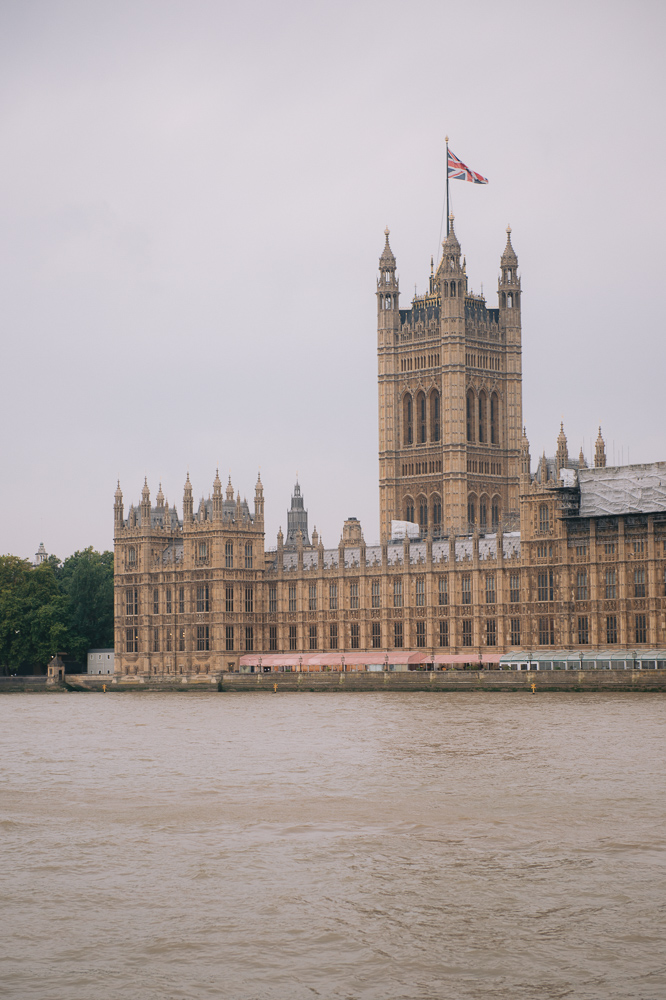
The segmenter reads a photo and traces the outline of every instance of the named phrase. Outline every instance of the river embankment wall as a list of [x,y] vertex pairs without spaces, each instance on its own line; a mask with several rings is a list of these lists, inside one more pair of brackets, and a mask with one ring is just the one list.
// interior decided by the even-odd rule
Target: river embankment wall
[[25,692],[45,693],[84,692],[126,693],[133,692],[215,692],[226,693],[343,692],[476,691],[519,692],[546,691],[581,692],[666,692],[666,670],[601,670],[523,671],[448,670],[429,672],[339,672],[286,673],[202,675],[182,678],[88,675],[68,675],[63,683],[49,684],[46,677],[0,677],[0,693]]

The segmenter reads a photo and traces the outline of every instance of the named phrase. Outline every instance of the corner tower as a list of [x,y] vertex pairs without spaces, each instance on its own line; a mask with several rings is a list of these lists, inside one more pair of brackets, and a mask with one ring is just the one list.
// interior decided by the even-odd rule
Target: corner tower
[[377,283],[378,329],[380,519],[382,541],[390,537],[390,521],[396,519],[418,522],[422,536],[436,537],[456,533],[510,529],[518,524],[522,416],[521,365],[520,281],[509,229],[500,268],[498,309],[487,308],[484,296],[469,292],[465,260],[450,216],[449,231],[436,272],[432,266],[426,295],[415,295],[410,309],[399,310],[395,260],[387,239],[379,264],[380,275]]

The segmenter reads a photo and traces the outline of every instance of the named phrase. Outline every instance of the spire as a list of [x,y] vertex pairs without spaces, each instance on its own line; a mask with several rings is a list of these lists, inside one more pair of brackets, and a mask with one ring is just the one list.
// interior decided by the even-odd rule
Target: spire
[[189,476],[189,470],[186,476],[186,482],[184,486],[184,494],[191,496],[192,494],[192,488]]
[[595,468],[602,468],[606,466],[605,444],[601,432],[601,428],[599,425],[599,431],[595,446]]
[[529,448],[529,442],[526,433],[526,428],[523,427],[521,442],[521,476],[525,478],[525,482],[524,485],[529,485],[531,472],[531,458]]
[[567,439],[563,429],[563,422],[561,422],[561,426],[557,440],[556,463],[556,480],[559,481],[559,473],[562,468],[567,468],[568,464],[568,458]]
[[117,487],[114,495],[114,499],[117,504],[122,504],[123,500],[123,495],[120,486],[119,479],[117,482]]
[[394,270],[396,265],[396,260],[389,243],[389,239],[390,231],[387,226],[384,232],[385,236],[385,245],[382,253],[379,259],[379,270]]
[[581,447],[579,457],[579,469],[587,468],[587,463],[584,454],[582,445]]
[[184,487],[183,506],[183,520],[184,522],[193,520],[193,497],[191,484],[188,471]]
[[158,507],[163,507],[165,499],[163,494],[161,480],[159,484],[159,489],[156,498],[156,502]]
[[150,501],[150,493],[149,488],[147,482],[147,476],[144,479],[144,485],[142,489],[142,504],[148,504]]
[[543,487],[548,479],[548,471],[546,455],[544,449],[542,456],[540,460],[539,469],[539,475],[540,483]]
[[501,268],[515,266],[519,263],[511,242],[511,234],[512,230],[509,224],[506,229],[507,235],[507,243],[501,258]]
[[234,490],[232,484],[231,477],[229,473],[228,483],[226,489],[226,499],[229,503],[234,501]]
[[221,496],[221,482],[219,476],[219,469],[216,468],[216,474],[213,485],[213,492],[214,496]]

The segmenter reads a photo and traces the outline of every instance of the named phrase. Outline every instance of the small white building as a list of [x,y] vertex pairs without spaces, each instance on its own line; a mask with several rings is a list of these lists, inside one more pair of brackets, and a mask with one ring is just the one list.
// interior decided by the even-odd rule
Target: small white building
[[92,649],[88,651],[87,658],[87,673],[96,675],[105,674],[114,674],[114,649],[104,648],[106,649]]

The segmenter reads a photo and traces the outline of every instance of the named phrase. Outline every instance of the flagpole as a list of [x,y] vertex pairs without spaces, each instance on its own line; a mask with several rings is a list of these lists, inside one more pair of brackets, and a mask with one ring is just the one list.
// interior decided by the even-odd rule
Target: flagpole
[[446,148],[446,164],[445,168],[446,174],[446,221],[447,227],[446,231],[448,240],[449,232],[449,179],[448,156],[448,135],[445,136]]

